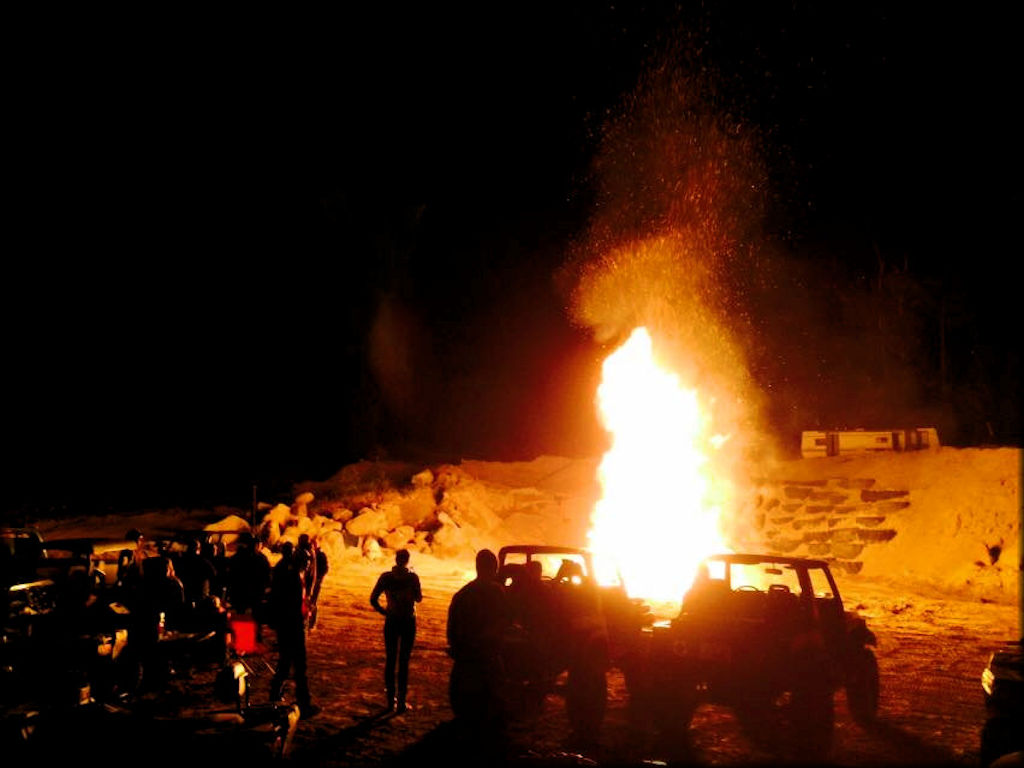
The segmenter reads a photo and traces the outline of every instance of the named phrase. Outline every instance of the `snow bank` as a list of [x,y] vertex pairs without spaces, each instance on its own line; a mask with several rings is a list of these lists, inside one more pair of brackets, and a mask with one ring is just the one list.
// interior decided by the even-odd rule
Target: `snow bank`
[[904,493],[905,500],[885,512],[884,526],[895,534],[890,539],[866,546],[858,556],[864,577],[967,598],[1017,603],[1020,598],[1021,562],[1021,450],[1016,448],[960,449],[945,447],[930,451],[839,456],[787,462],[773,469],[773,477],[795,483],[827,483],[838,479],[872,488]]
[[[1019,602],[1021,570],[1020,449],[958,449],[945,447],[932,451],[853,455],[782,462],[769,471],[778,488],[800,485],[813,491],[802,510],[790,515],[804,545],[791,554],[824,557],[850,567],[848,574],[976,599]],[[543,456],[533,461],[509,463],[474,461],[425,468],[399,463],[377,465],[367,462],[346,468],[327,483],[305,484],[296,490],[316,490],[317,497],[309,506],[310,515],[323,514],[346,520],[347,539],[363,557],[383,558],[400,545],[440,559],[465,560],[481,547],[497,548],[511,543],[542,543],[584,546],[591,510],[599,495],[596,474],[598,460]],[[844,498],[828,507],[829,497]],[[836,542],[824,544],[834,534]]]
[[[789,516],[807,547],[824,542],[826,532],[847,530],[847,521],[861,519],[858,542],[833,540],[831,556],[843,558],[845,548],[859,566],[849,577],[892,581],[899,588],[1019,604],[1021,571],[1021,449],[958,449],[945,447],[931,451],[804,459],[778,464],[768,471],[778,489],[801,484],[826,499],[839,488],[845,496],[826,514],[805,508]],[[388,565],[395,549],[405,547],[416,553],[418,563],[461,568],[479,548],[524,542],[584,546],[591,511],[600,494],[595,475],[599,460],[543,456],[533,461],[509,463],[474,461],[432,466],[401,462],[363,462],[343,468],[327,481],[297,485],[293,504],[261,505],[257,532],[273,548],[306,532],[316,538],[334,564]],[[133,526],[152,536],[163,530],[211,525],[237,531],[245,523],[247,511],[226,509],[147,511],[138,515],[37,522],[44,537],[121,535]],[[770,542],[764,534],[787,500],[781,497],[777,509],[764,511],[763,487],[753,483],[748,499],[739,501],[748,531],[760,534],[766,547]],[[886,536],[867,536],[877,516],[885,520],[873,529]],[[896,493],[891,505],[885,501],[886,493]],[[759,512],[765,520],[757,527]]]
[[905,582],[909,580],[961,595],[1000,601],[1018,602],[1020,598],[1021,557],[1020,450],[977,449],[961,450],[940,449],[931,456],[905,457],[906,483],[913,503],[900,517],[898,536],[884,546],[865,553],[865,574]]
[[[395,549],[405,548],[442,559],[471,561],[476,550],[516,543],[545,542],[580,547],[585,540],[589,512],[597,498],[596,461],[544,456],[530,462],[505,463],[473,461],[424,467],[401,462],[362,462],[344,468],[326,481],[297,485],[296,494],[307,494],[307,515],[312,519],[328,519],[342,523],[347,556],[377,561],[388,558]],[[297,506],[280,505],[267,513],[262,524],[264,538],[275,547],[303,517]]]

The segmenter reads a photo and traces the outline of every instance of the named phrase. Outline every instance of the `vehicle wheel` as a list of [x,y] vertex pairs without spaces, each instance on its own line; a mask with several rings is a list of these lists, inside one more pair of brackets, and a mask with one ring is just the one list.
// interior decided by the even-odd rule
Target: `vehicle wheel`
[[1017,727],[1006,717],[990,717],[985,722],[981,731],[979,760],[981,768],[987,768],[1001,757],[1018,751],[1021,747],[1020,738],[1017,734]]
[[541,714],[548,693],[554,686],[544,676],[535,675],[524,679],[513,677],[505,681],[503,695],[507,717],[519,720],[532,720]]
[[792,694],[790,718],[791,734],[795,739],[794,745],[802,753],[814,759],[825,759],[832,749],[834,723],[834,697],[831,689],[820,683],[821,678],[810,676]]
[[486,678],[482,670],[476,665],[455,662],[452,667],[449,682],[449,702],[454,715],[458,718],[470,718],[483,712],[488,695],[488,688]]
[[681,734],[688,729],[699,703],[696,677],[685,665],[675,664],[670,660],[658,660],[653,665],[643,688],[642,711],[638,713],[640,717],[646,718],[655,730],[663,734]]
[[671,763],[690,764],[694,759],[690,730],[691,721],[699,703],[698,693],[689,675],[670,674],[652,680],[645,699],[643,715],[651,729],[651,748]]
[[538,716],[542,713],[545,700],[548,692],[552,686],[546,682],[540,681],[529,681],[522,691],[521,704],[521,710],[524,716],[528,718],[534,718]]
[[773,744],[773,739],[777,738],[779,730],[778,726],[779,712],[771,696],[767,694],[748,692],[733,704],[733,713],[745,735],[753,742],[759,744]]
[[698,704],[698,700],[695,692],[677,691],[669,694],[656,694],[651,700],[651,717],[654,725],[660,732],[682,732],[689,728]]
[[605,715],[607,704],[607,682],[605,670],[601,667],[593,665],[581,665],[569,670],[566,694],[567,715],[571,729],[577,737],[596,738]]
[[638,726],[648,722],[650,718],[649,706],[650,692],[650,673],[643,662],[638,657],[628,657],[620,664],[628,696],[628,714],[631,724]]
[[113,671],[113,683],[110,694],[113,697],[132,697],[138,694],[141,688],[143,679],[143,668],[141,663],[132,653],[126,653],[116,660]]
[[862,725],[868,725],[876,720],[879,700],[879,677],[877,660],[871,649],[863,648],[857,651],[850,663],[846,685],[847,702],[852,716],[856,722]]

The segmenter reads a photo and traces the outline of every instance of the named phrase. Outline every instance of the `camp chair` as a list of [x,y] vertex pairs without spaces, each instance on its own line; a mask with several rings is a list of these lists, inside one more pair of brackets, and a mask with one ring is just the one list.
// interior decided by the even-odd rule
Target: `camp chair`
[[226,703],[233,704],[232,712],[221,713],[220,717],[230,719],[249,728],[267,730],[274,755],[279,758],[287,757],[300,716],[299,707],[295,704],[287,705],[275,702],[253,706],[250,702],[250,677],[263,673],[274,673],[274,667],[264,658],[268,648],[257,640],[257,624],[250,615],[238,615],[228,617],[228,642],[229,659],[218,674],[215,687],[217,697]]
[[276,670],[266,659],[268,648],[257,639],[257,623],[252,616],[244,614],[228,616],[228,632],[227,639],[229,666],[236,662],[240,664],[248,676],[256,676],[267,673],[273,674]]

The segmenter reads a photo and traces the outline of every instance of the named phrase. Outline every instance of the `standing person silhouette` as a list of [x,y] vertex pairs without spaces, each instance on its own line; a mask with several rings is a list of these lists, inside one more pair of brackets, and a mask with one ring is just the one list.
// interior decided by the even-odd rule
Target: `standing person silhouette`
[[[397,711],[402,714],[407,708],[408,668],[416,633],[415,603],[422,601],[421,585],[418,575],[407,568],[411,553],[404,548],[395,553],[395,566],[380,575],[370,595],[370,603],[377,612],[385,616],[384,631],[385,653],[385,682],[388,712],[395,708],[397,695]],[[386,597],[386,607],[382,607],[380,601],[382,595]]]
[[133,608],[142,588],[143,573],[143,562],[149,554],[145,547],[145,536],[137,529],[133,528],[128,530],[125,536],[126,541],[131,542],[133,548],[121,550],[118,560],[116,585],[119,595],[119,599],[127,604],[129,608]]
[[505,740],[505,712],[503,696],[504,673],[501,652],[503,640],[512,620],[509,604],[498,575],[497,556],[490,549],[482,549],[475,555],[476,578],[466,584],[453,597],[448,608],[446,634],[453,664],[449,686],[450,703],[456,718],[467,726],[467,730],[480,747],[491,751],[492,756],[500,755]]
[[305,617],[303,613],[303,597],[304,593],[303,574],[294,554],[294,544],[285,541],[281,548],[281,560],[272,568],[271,579],[270,610],[277,641],[278,655],[277,667],[271,682],[271,700],[276,701],[281,698],[284,685],[289,673],[293,673],[296,698],[302,719],[314,716],[320,708],[311,702],[307,678],[307,660],[305,638]]
[[186,604],[194,608],[213,593],[213,587],[217,578],[216,570],[211,560],[204,555],[201,539],[195,538],[189,541],[187,550],[178,558],[175,571],[184,586]]
[[311,606],[308,618],[308,625],[310,630],[316,628],[318,608],[318,602],[322,584],[329,570],[329,560],[327,555],[323,548],[314,540],[314,548],[316,569],[316,576],[311,595]]
[[329,567],[327,556],[317,542],[306,533],[302,533],[299,537],[295,552],[305,570],[306,604],[307,626],[310,631],[316,627],[318,600],[322,583]]
[[227,601],[233,612],[241,614],[247,613],[262,620],[264,604],[270,585],[271,567],[268,559],[262,549],[262,542],[250,533],[246,532],[239,535],[236,553],[232,558],[232,563],[228,573]]

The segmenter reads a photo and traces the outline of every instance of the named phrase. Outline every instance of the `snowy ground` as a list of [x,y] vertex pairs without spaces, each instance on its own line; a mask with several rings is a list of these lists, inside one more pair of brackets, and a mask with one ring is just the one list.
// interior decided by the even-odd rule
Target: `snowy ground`
[[[780,482],[825,482],[838,478],[871,480],[876,488],[906,490],[910,507],[888,516],[885,524],[897,533],[892,540],[864,548],[862,577],[927,594],[1019,605],[1021,593],[1021,451],[1017,449],[941,449],[932,451],[841,456],[784,462],[758,471],[762,479],[750,479],[752,497],[766,474]],[[596,480],[597,460],[543,456],[531,462],[511,463],[464,461],[458,466],[426,467],[398,462],[361,464],[343,468],[331,479],[301,483],[295,489],[314,494],[307,513],[317,521],[348,507],[348,515],[370,507],[402,521],[434,519],[443,514],[459,524],[446,526],[446,547],[434,545],[432,555],[421,556],[424,568],[435,559],[443,572],[448,561],[471,561],[475,549],[530,542],[585,546],[590,512],[601,491]],[[122,536],[129,526],[148,532],[207,524],[233,514],[247,519],[249,510],[222,508],[214,510],[153,510],[131,516],[35,521],[46,537],[86,535]],[[338,562],[356,565],[364,561],[389,562],[388,550],[361,551],[350,548],[330,552]],[[427,473],[434,482],[416,480]]]
[[[864,573],[838,578],[847,605],[862,612],[877,635],[882,687],[879,725],[868,731],[854,724],[839,700],[834,763],[842,765],[976,765],[984,710],[979,676],[991,650],[1003,641],[1020,637],[1020,450],[960,450],[944,449],[928,454],[838,461],[817,459],[789,464],[783,471],[791,479],[833,476],[839,471],[877,478],[888,487],[902,486],[913,492],[912,513],[902,517],[898,537],[873,551]],[[447,700],[449,661],[445,650],[444,625],[450,595],[472,575],[472,545],[462,555],[442,557],[416,552],[411,562],[425,585],[409,687],[413,710],[398,718],[381,714],[383,653],[380,618],[369,608],[368,597],[377,574],[392,564],[387,554],[372,562],[351,547],[336,558],[321,599],[320,624],[309,640],[311,690],[324,709],[315,719],[300,723],[292,753],[296,764],[344,766],[449,762],[459,746]],[[459,499],[482,520],[498,519],[494,528],[469,531],[470,545],[542,539],[537,536],[578,537],[584,527],[577,516],[594,496],[593,464],[546,457],[533,462],[510,465],[465,461]],[[564,707],[558,697],[550,697],[542,718],[515,726],[508,754],[515,764],[640,764],[669,759],[627,716],[622,682],[613,674],[607,723],[597,747],[581,757],[565,741]],[[707,764],[775,764],[780,756],[746,738],[728,711],[706,706],[694,717],[687,760]],[[130,525],[146,530],[208,521],[227,510],[182,511],[95,520],[37,521],[45,535],[122,534]],[[187,718],[210,706],[212,676],[201,671],[177,683],[178,697],[166,704],[173,715]],[[1003,541],[998,578],[993,578],[991,558],[981,557],[996,539]],[[266,680],[255,679],[256,696],[263,695]],[[329,496],[327,485],[319,484],[316,491]]]
[[[446,563],[417,556],[412,560],[424,583],[424,601],[419,605],[417,639],[410,667],[410,711],[399,717],[383,713],[381,618],[369,609],[368,596],[380,568],[370,564],[352,564],[331,574],[321,597],[320,623],[308,639],[310,691],[323,709],[313,720],[300,721],[290,753],[291,764],[332,767],[485,764],[465,752],[465,739],[454,727],[446,691],[451,667],[443,639],[447,607],[454,590],[463,583],[469,563]],[[841,693],[837,695],[835,747],[829,764],[852,766],[977,766],[984,709],[979,675],[992,648],[1016,634],[1020,617],[1016,606],[920,596],[861,579],[839,581],[849,606],[863,612],[876,635],[882,689],[878,724],[868,730],[852,722]],[[591,765],[634,766],[669,763],[720,765],[775,765],[792,760],[794,755],[750,739],[727,708],[707,705],[698,710],[688,731],[690,743],[682,755],[659,742],[644,724],[630,721],[622,676],[616,671],[609,676],[610,696],[606,719],[597,745],[583,750],[569,742],[563,699],[550,695],[538,718],[513,725],[505,764],[523,766]],[[259,731],[241,732],[217,720],[228,711],[213,696],[213,669],[200,669],[173,681],[169,692],[149,701],[150,720],[134,723],[134,735],[117,724],[93,727],[78,736],[82,748],[99,754],[112,743],[133,744],[139,753],[146,754],[156,746],[169,762],[208,765],[230,760],[270,761],[266,735]],[[251,678],[254,704],[268,700],[268,674]]]

